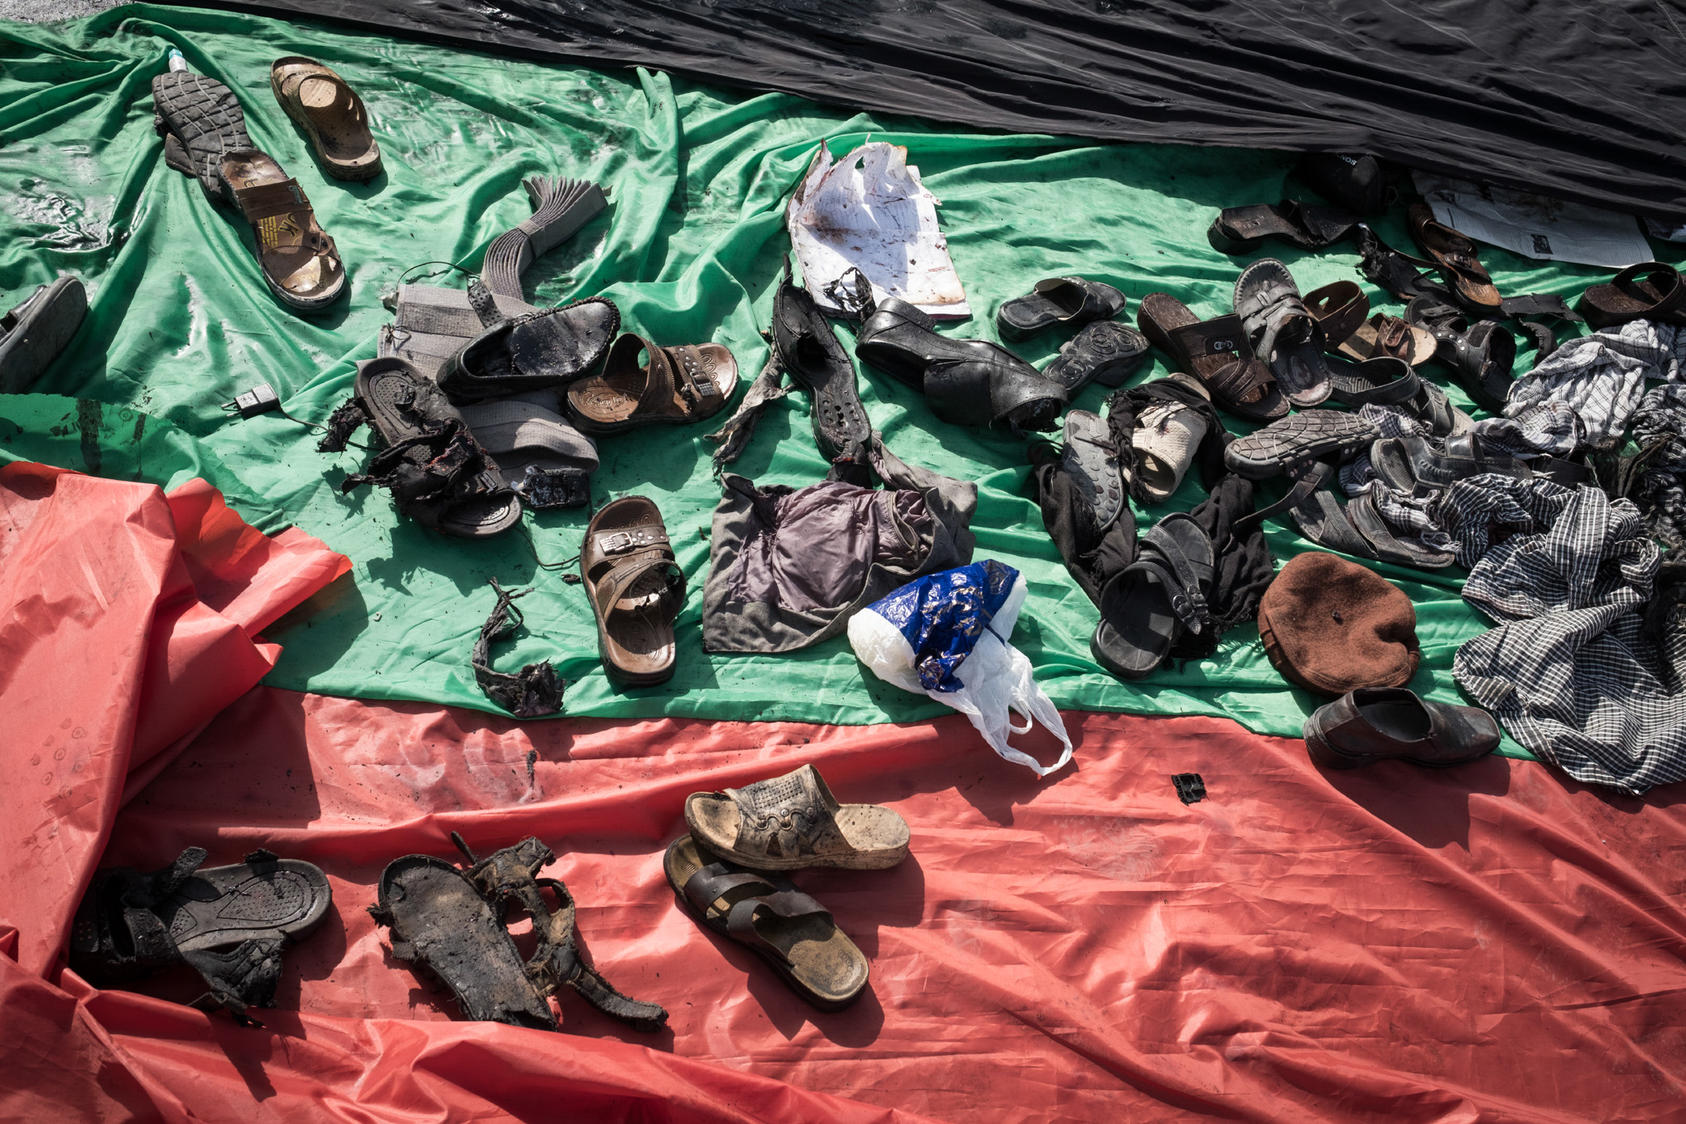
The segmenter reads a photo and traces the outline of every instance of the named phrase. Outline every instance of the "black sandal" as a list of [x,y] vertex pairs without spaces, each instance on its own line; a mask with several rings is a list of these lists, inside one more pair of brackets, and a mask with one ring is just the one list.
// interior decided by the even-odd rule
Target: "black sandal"
[[1428,330],[1436,339],[1436,358],[1453,372],[1475,400],[1484,408],[1497,413],[1505,407],[1513,377],[1517,348],[1515,337],[1499,322],[1485,319],[1472,324],[1463,311],[1431,298],[1419,297],[1411,301],[1406,310],[1407,320]]
[[1109,581],[1101,593],[1101,618],[1091,637],[1091,650],[1100,664],[1120,679],[1142,678],[1162,665],[1178,639],[1186,632],[1200,633],[1212,623],[1208,602],[1215,571],[1215,553],[1208,535],[1188,513],[1175,513],[1164,518],[1142,536],[1139,558]]
[[322,870],[309,862],[279,858],[264,850],[253,851],[242,864],[202,868],[207,851],[190,846],[169,866],[147,874],[126,867],[98,872],[75,917],[69,950],[70,966],[96,987],[125,982],[173,964],[188,964],[203,978],[209,990],[196,1006],[225,1009],[242,1023],[252,1023],[247,1007],[271,1007],[280,977],[282,947],[308,933],[324,919],[332,893]]
[[1325,249],[1352,236],[1358,221],[1357,217],[1341,209],[1306,204],[1286,198],[1279,203],[1224,208],[1208,229],[1208,240],[1213,247],[1223,253],[1237,255],[1250,252],[1268,240],[1275,239],[1303,249],[1314,250]]
[[1248,266],[1235,281],[1233,303],[1254,355],[1266,361],[1283,393],[1294,406],[1303,408],[1317,405],[1329,397],[1329,365],[1324,354],[1325,336],[1318,320],[1311,315],[1285,263],[1267,257]]
[[809,292],[792,281],[787,259],[784,278],[774,300],[771,339],[775,361],[812,398],[811,423],[817,447],[828,462],[843,456],[863,459],[872,437],[873,428],[859,397],[856,368]]
[[938,418],[954,424],[977,426],[1003,426],[1013,431],[1051,430],[1067,402],[1061,386],[1000,346],[983,340],[953,340],[935,333],[933,319],[913,305],[892,297],[880,301],[862,325],[855,352],[860,359],[920,389]]
[[1299,465],[1329,459],[1341,460],[1366,447],[1380,435],[1375,424],[1358,415],[1333,410],[1321,409],[1297,413],[1234,440],[1224,450],[1225,467],[1247,479],[1262,480],[1293,473]]
[[[575,903],[561,880],[537,877],[537,872],[556,857],[539,839],[531,836],[480,861],[455,831],[450,837],[470,863],[465,871],[435,857],[417,854],[394,859],[383,871],[372,916],[391,931],[392,956],[424,966],[451,990],[465,1018],[557,1031],[560,1024],[547,999],[565,986],[571,987],[597,1009],[643,1031],[655,1031],[665,1024],[668,1013],[659,1005],[633,1000],[614,989],[583,957],[575,941]],[[537,948],[533,956],[524,962],[503,920],[512,903],[530,916]],[[559,902],[554,911],[542,895],[548,888]]]

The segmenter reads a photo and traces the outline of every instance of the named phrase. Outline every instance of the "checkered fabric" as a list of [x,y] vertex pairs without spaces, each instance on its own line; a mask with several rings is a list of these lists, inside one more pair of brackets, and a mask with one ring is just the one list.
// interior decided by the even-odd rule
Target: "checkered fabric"
[[1611,786],[1637,795],[1658,784],[1686,780],[1686,693],[1675,690],[1686,667],[1686,628],[1673,627],[1656,640],[1644,634],[1641,610],[1651,596],[1660,554],[1634,506],[1587,485],[1573,490],[1539,479],[1520,481],[1490,474],[1455,482],[1437,508],[1465,550],[1476,558],[1463,595],[1497,626],[1461,646],[1453,662],[1456,681],[1474,701],[1490,710],[1516,740],[1582,782]]
[[[1339,481],[1348,498],[1354,498],[1367,491],[1373,492],[1377,510],[1392,533],[1401,539],[1418,541],[1429,550],[1445,551],[1451,542],[1430,510],[1439,495],[1438,491],[1426,490],[1421,495],[1392,488],[1378,478],[1367,451],[1360,453],[1339,468]],[[1367,404],[1358,409],[1359,415],[1374,424],[1384,438],[1406,436],[1432,437],[1429,424],[1388,405]]]
[[1504,414],[1511,418],[1537,403],[1556,400],[1571,406],[1586,425],[1586,442],[1601,448],[1618,445],[1645,391],[1646,380],[1681,381],[1682,363],[1686,361],[1686,329],[1647,320],[1637,320],[1565,343],[1530,372],[1512,384]]
[[1633,417],[1633,439],[1646,454],[1643,469],[1630,494],[1646,521],[1653,535],[1674,551],[1686,550],[1686,384],[1670,384],[1652,388],[1643,398]]

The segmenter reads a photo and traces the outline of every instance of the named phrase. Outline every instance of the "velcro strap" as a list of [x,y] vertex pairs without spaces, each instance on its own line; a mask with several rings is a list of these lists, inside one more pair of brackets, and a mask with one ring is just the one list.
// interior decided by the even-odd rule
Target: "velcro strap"
[[290,179],[263,183],[234,189],[235,200],[248,220],[253,220],[290,213],[309,206],[308,201],[300,189],[296,180]]

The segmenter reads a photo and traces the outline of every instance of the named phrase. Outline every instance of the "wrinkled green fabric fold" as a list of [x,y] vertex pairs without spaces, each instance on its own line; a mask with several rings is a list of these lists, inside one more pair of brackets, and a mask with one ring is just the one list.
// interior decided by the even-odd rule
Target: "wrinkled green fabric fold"
[[[1281,198],[1290,158],[1274,153],[1078,143],[1054,137],[969,134],[823,107],[792,96],[731,94],[651,73],[609,73],[514,60],[226,13],[132,5],[64,25],[0,27],[1,297],[16,299],[62,270],[80,275],[91,293],[88,323],[31,395],[0,398],[0,454],[165,485],[202,474],[259,528],[301,527],[353,558],[355,572],[270,631],[286,648],[270,684],[333,694],[494,708],[475,686],[468,650],[495,598],[488,581],[537,588],[523,603],[527,629],[498,659],[507,667],[549,657],[567,680],[565,715],[864,723],[930,717],[942,708],[865,676],[842,637],[789,657],[711,656],[701,651],[699,618],[711,514],[720,492],[710,472],[709,423],[602,438],[593,502],[638,492],[658,502],[692,592],[678,625],[678,674],[665,686],[617,692],[603,676],[584,588],[564,582],[589,515],[584,510],[530,513],[524,530],[487,543],[442,539],[397,516],[384,492],[338,493],[366,453],[318,454],[312,430],[351,392],[354,361],[373,356],[389,296],[404,273],[431,261],[477,270],[486,245],[530,212],[520,181],[531,174],[591,178],[609,189],[611,208],[526,274],[529,298],[548,305],[596,293],[617,302],[627,328],[666,344],[720,341],[736,354],[746,385],[767,355],[761,335],[786,251],[782,206],[822,137],[840,154],[868,138],[902,143],[937,197],[951,255],[978,315],[944,332],[994,339],[993,309],[1046,276],[1076,272],[1119,286],[1134,309],[1146,292],[1168,290],[1204,316],[1226,311],[1240,260],[1211,251],[1203,233],[1219,207]],[[913,390],[867,368],[860,391],[874,423],[904,461],[978,483],[977,552],[1021,569],[1031,590],[1014,638],[1060,707],[1230,716],[1257,731],[1293,736],[1320,699],[1286,684],[1267,662],[1252,626],[1232,630],[1215,656],[1124,685],[1100,670],[1087,646],[1097,613],[1060,564],[1029,492],[1025,442],[937,422]],[[351,296],[324,316],[302,319],[279,306],[261,282],[243,223],[166,165],[151,125],[150,85],[172,46],[239,94],[253,140],[298,179],[347,263]],[[372,184],[327,180],[268,91],[268,63],[285,54],[307,54],[338,70],[364,97],[387,171]],[[1415,602],[1424,661],[1413,686],[1435,700],[1459,701],[1449,670],[1455,649],[1486,626],[1460,599],[1461,572],[1428,575],[1382,565]],[[827,471],[809,433],[806,400],[798,393],[768,412],[736,470],[762,484],[812,484]],[[1578,292],[1601,272],[1482,252],[1502,292]],[[1303,290],[1354,275],[1354,254],[1283,252]],[[221,406],[260,381],[277,389],[286,412],[242,421]],[[1040,367],[1062,342],[1051,333],[1011,347]],[[1269,540],[1280,561],[1309,546],[1275,523]],[[1199,502],[1196,480],[1143,520]],[[1407,249],[1401,214],[1376,224],[1385,239]],[[1075,404],[1099,410],[1107,391],[1091,386]],[[1372,289],[1377,308],[1401,310]]]

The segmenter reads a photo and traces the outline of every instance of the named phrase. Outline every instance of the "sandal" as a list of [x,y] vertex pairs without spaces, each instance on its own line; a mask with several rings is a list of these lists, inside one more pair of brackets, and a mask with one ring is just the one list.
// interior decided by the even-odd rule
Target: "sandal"
[[602,373],[575,381],[566,392],[567,406],[581,429],[592,433],[614,433],[653,424],[687,424],[711,417],[727,406],[738,381],[738,365],[729,350],[715,343],[662,347],[631,333],[621,335],[608,350]]
[[1042,374],[1060,385],[1069,400],[1091,381],[1116,388],[1147,362],[1150,344],[1138,330],[1112,320],[1103,320],[1086,326],[1062,346]]
[[1214,546],[1201,526],[1187,512],[1168,515],[1143,535],[1138,558],[1106,583],[1100,602],[1101,617],[1091,637],[1091,650],[1099,663],[1120,679],[1138,679],[1161,667],[1178,638],[1185,632],[1199,633],[1211,624],[1208,599],[1214,575]]
[[1366,405],[1389,406],[1429,424],[1434,435],[1443,437],[1468,432],[1475,424],[1468,414],[1451,404],[1444,391],[1433,383],[1424,379],[1403,359],[1380,355],[1343,370],[1334,370],[1331,375],[1331,400],[1356,409]]
[[1462,311],[1429,297],[1419,297],[1411,301],[1406,310],[1408,320],[1430,332],[1436,340],[1436,358],[1453,371],[1470,395],[1484,408],[1498,413],[1506,406],[1512,381],[1517,349],[1515,337],[1497,321],[1485,320],[1472,324]]
[[613,501],[597,511],[588,525],[580,555],[582,578],[595,615],[599,652],[607,674],[622,685],[645,686],[664,682],[672,676],[676,661],[674,622],[685,601],[686,579],[675,558],[661,515],[652,501],[639,495]]
[[243,113],[231,89],[212,79],[185,71],[171,71],[152,79],[156,128],[165,138],[166,164],[198,179],[207,194],[236,206],[250,225],[262,276],[279,301],[303,313],[321,310],[343,295],[347,275],[332,238],[321,231],[304,191],[270,156],[255,148],[245,130]]
[[1182,396],[1163,393],[1167,386],[1176,385],[1202,400],[1206,398],[1204,389],[1193,377],[1174,373],[1165,379],[1149,382],[1137,389],[1145,400],[1138,413],[1130,442],[1135,455],[1135,477],[1141,498],[1152,504],[1163,503],[1178,489],[1208,431],[1208,414],[1192,405]]
[[69,950],[70,967],[96,986],[124,982],[171,964],[184,963],[198,971],[210,990],[201,1005],[225,1008],[241,1022],[251,1022],[245,1008],[271,1006],[281,971],[281,948],[307,934],[324,919],[332,893],[322,870],[309,862],[278,858],[265,850],[252,851],[242,864],[202,869],[207,853],[202,847],[189,847],[169,866],[148,874],[124,867],[97,873],[75,917]]
[[530,508],[579,507],[589,504],[589,476],[600,464],[595,445],[552,408],[555,394],[539,391],[527,395],[463,406],[459,412],[477,441],[493,461],[505,483]]
[[85,318],[87,308],[85,288],[77,278],[66,275],[39,287],[27,298],[0,318],[0,393],[23,393],[32,385],[65,348]]
[[1089,513],[1092,533],[1098,536],[1115,522],[1125,507],[1125,488],[1121,459],[1108,423],[1092,412],[1083,410],[1070,410],[1064,420],[1064,440],[1059,463]]
[[456,405],[550,388],[586,376],[603,362],[621,322],[616,306],[602,298],[587,298],[561,307],[538,310],[509,318],[502,316],[490,292],[478,278],[469,284],[469,299],[485,328],[445,362],[438,375],[438,385]]
[[873,435],[872,426],[859,397],[855,366],[807,289],[793,284],[787,260],[786,273],[774,300],[771,339],[775,357],[781,368],[812,397],[811,425],[818,450],[829,463],[842,456],[863,457]]
[[[415,854],[392,860],[381,874],[377,904],[368,910],[378,924],[390,928],[392,956],[425,967],[450,989],[465,1018],[549,1030],[559,1030],[559,1021],[547,998],[570,986],[597,1009],[645,1032],[661,1028],[668,1015],[659,1005],[633,1000],[614,989],[583,957],[575,939],[575,903],[561,880],[536,876],[556,856],[535,836],[478,860],[455,831],[451,837],[470,863],[465,871],[433,856]],[[537,950],[525,963],[503,921],[512,903],[530,916]],[[541,892],[549,889],[559,904],[553,911]]]
[[368,181],[382,173],[380,150],[370,131],[367,112],[360,97],[337,73],[317,61],[295,55],[274,60],[271,67],[271,90],[288,117],[302,130],[326,173],[333,178],[349,181]]
[[1234,306],[1254,355],[1265,360],[1291,404],[1302,409],[1325,401],[1329,393],[1329,367],[1324,353],[1325,338],[1318,321],[1311,316],[1287,267],[1281,261],[1265,258],[1250,265],[1239,275],[1234,288]]
[[1109,320],[1123,311],[1126,303],[1125,295],[1110,285],[1075,276],[1047,278],[1037,282],[1031,293],[1004,302],[998,310],[996,320],[999,332],[1004,338],[1023,339],[1052,326],[1076,327],[1096,321]]
[[1267,365],[1253,355],[1238,316],[1230,315],[1199,322],[1188,308],[1169,294],[1153,293],[1143,298],[1138,310],[1138,325],[1148,339],[1171,357],[1173,367],[1198,378],[1218,405],[1240,417],[1257,421],[1271,421],[1288,413],[1288,404]]
[[1299,464],[1326,459],[1343,460],[1366,447],[1380,435],[1375,424],[1359,415],[1333,410],[1321,409],[1297,413],[1232,441],[1224,450],[1224,463],[1230,470],[1250,480],[1261,480],[1292,473]]
[[783,870],[819,866],[852,869],[885,869],[899,864],[907,855],[911,836],[906,821],[894,810],[875,804],[838,804],[811,763],[785,775],[712,793],[694,793],[686,799],[684,815],[691,832],[702,845],[721,857],[757,870]]
[[1391,489],[1408,493],[1422,489],[1443,490],[1459,480],[1490,473],[1521,479],[1539,476],[1570,488],[1591,482],[1590,470],[1579,462],[1543,455],[1525,459],[1484,451],[1478,437],[1472,432],[1447,439],[1441,448],[1421,437],[1399,437],[1378,439],[1370,446],[1370,460],[1379,478]]
[[669,845],[663,859],[664,872],[680,904],[710,930],[744,944],[770,962],[795,992],[820,1009],[837,1011],[855,1000],[867,986],[870,966],[858,948],[836,925],[829,911],[786,879],[753,872],[703,853],[694,837],[686,834]]
[[395,357],[384,357],[360,363],[353,399],[336,411],[318,448],[330,452],[342,451],[351,432],[367,421],[387,446],[371,460],[366,473],[348,475],[342,486],[342,492],[366,484],[389,488],[400,511],[424,526],[457,537],[481,538],[503,533],[519,521],[522,505],[496,475],[487,453],[475,439],[463,419],[431,380],[424,378],[409,362]]
[[955,340],[935,333],[933,319],[912,304],[893,298],[881,299],[862,325],[857,337],[856,356],[921,390],[938,419],[958,425],[983,426],[1001,425],[1014,432],[1053,429],[1067,402],[1062,387],[1001,346],[982,340]]
[[1675,267],[1659,262],[1646,262],[1630,266],[1618,272],[1611,281],[1588,287],[1575,308],[1593,329],[1600,329],[1615,326],[1636,319],[1648,319],[1678,324],[1686,323],[1686,285]]
[[1286,199],[1275,205],[1266,204],[1223,209],[1208,229],[1208,240],[1215,249],[1226,254],[1237,255],[1250,252],[1268,240],[1276,239],[1303,249],[1314,250],[1325,249],[1351,236],[1358,221],[1355,216],[1341,209],[1304,204],[1296,200]]
[[1464,234],[1435,220],[1431,207],[1419,203],[1408,207],[1407,219],[1411,235],[1460,300],[1473,308],[1494,312],[1499,310],[1501,299],[1489,275],[1478,259],[1475,243]]
[[1356,283],[1339,280],[1305,295],[1304,304],[1323,330],[1326,350],[1357,361],[1386,356],[1401,358],[1413,366],[1422,365],[1434,356],[1436,342],[1432,334],[1401,319],[1383,313],[1369,314],[1369,300]]

